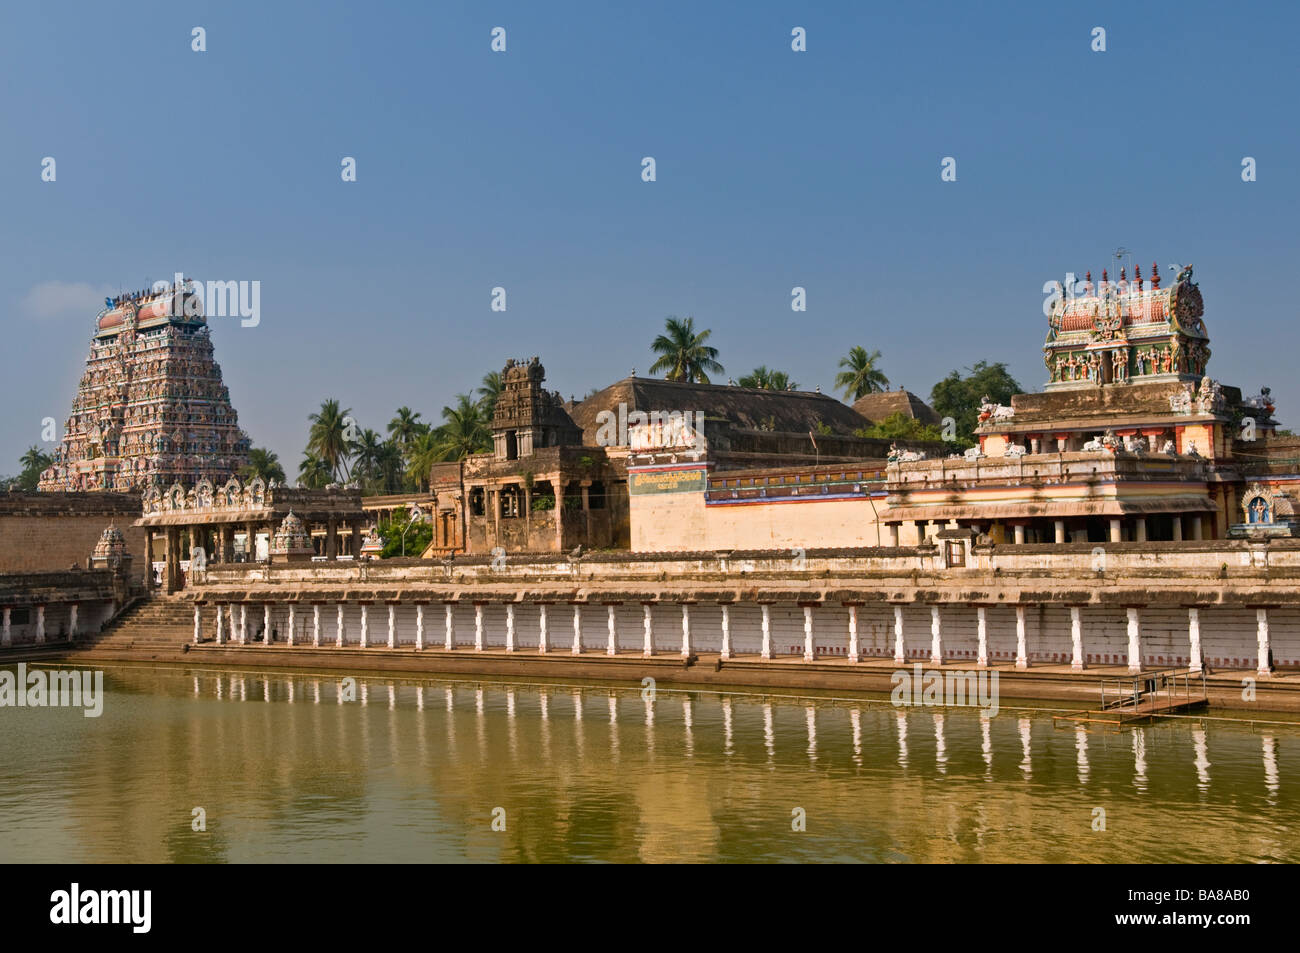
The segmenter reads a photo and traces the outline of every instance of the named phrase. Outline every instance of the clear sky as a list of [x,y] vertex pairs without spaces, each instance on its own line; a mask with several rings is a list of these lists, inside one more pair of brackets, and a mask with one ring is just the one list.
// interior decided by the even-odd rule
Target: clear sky
[[[1300,248],[1297,5],[1288,3],[539,3],[8,3],[0,7],[0,307],[5,335],[0,472],[13,472],[47,416],[66,420],[103,295],[173,275],[261,282],[261,324],[213,318],[215,348],[243,428],[296,473],[310,412],[329,396],[352,408],[360,424],[383,431],[396,406],[410,405],[429,419],[510,357],[542,356],[551,389],[579,396],[651,364],[648,346],[668,314],[689,315],[711,330],[728,378],[762,364],[786,370],[804,387],[829,390],[838,360],[853,344],[881,350],[889,379],[923,396],[947,372],[982,359],[1006,361],[1028,389],[1042,388],[1043,283],[1068,271],[1099,273],[1122,244],[1142,266],[1195,263],[1214,352],[1208,373],[1249,393],[1271,384],[1283,426],[1300,426],[1295,277]],[[790,311],[793,286],[807,288],[808,311]],[[507,289],[507,312],[490,310],[492,287]],[[341,181],[342,157],[356,157],[357,182]],[[940,181],[943,157],[956,158],[957,182]],[[642,157],[656,158],[657,182],[641,181]],[[792,28],[807,29],[807,52],[791,51]],[[1244,156],[1256,158],[1257,182],[1241,181]],[[41,160],[55,157],[57,181],[41,181]],[[506,28],[506,52],[489,49],[495,26]],[[207,52],[191,51],[193,27],[205,28]],[[1106,29],[1106,52],[1091,50],[1095,26]]]

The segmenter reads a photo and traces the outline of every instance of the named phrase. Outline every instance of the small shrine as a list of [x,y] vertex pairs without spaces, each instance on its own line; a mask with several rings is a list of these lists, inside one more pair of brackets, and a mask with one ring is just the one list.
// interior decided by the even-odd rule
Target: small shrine
[[1261,538],[1297,535],[1297,529],[1300,525],[1297,521],[1295,502],[1287,493],[1276,487],[1256,482],[1249,485],[1241,495],[1241,510],[1244,522],[1231,526],[1230,537]]
[[382,554],[386,541],[377,533],[377,528],[372,526],[363,538],[359,553],[363,559],[375,559],[382,558]]
[[130,571],[131,556],[127,551],[125,536],[114,524],[110,524],[103,531],[93,550],[89,560],[90,569],[107,569],[126,573]]
[[273,536],[269,551],[270,561],[274,563],[310,562],[314,554],[314,549],[310,535],[305,524],[291,509],[282,521]]

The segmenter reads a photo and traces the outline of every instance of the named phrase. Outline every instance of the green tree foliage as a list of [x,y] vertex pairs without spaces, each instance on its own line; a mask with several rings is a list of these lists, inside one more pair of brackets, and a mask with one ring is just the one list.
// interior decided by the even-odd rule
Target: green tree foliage
[[719,350],[705,343],[711,335],[711,330],[696,331],[692,316],[680,319],[670,315],[665,322],[666,333],[656,337],[650,348],[659,357],[650,368],[650,374],[663,373],[668,380],[707,384],[711,382],[708,374],[722,373],[724,368],[717,360]]
[[889,380],[876,364],[882,358],[879,349],[868,354],[864,347],[854,346],[847,356],[841,359],[838,366],[843,369],[837,375],[834,382],[835,388],[844,392],[847,401],[854,401],[869,393],[886,390],[889,386]]
[[403,450],[407,449],[419,434],[430,429],[420,421],[421,413],[412,411],[409,407],[404,406],[397,409],[395,416],[390,420],[387,430],[389,435]]
[[935,425],[927,424],[902,412],[896,412],[869,427],[856,430],[855,436],[866,438],[875,438],[895,440],[936,441],[944,441],[941,428]]
[[477,391],[483,410],[483,415],[485,422],[490,423],[492,419],[497,401],[502,389],[501,373],[493,371],[484,375],[481,385]]
[[242,480],[248,481],[258,477],[267,482],[274,480],[280,483],[284,483],[286,478],[284,468],[279,462],[277,454],[267,448],[260,448],[254,447],[249,450],[249,463],[240,468],[239,474]]
[[342,409],[338,400],[328,399],[322,403],[320,411],[309,416],[311,424],[306,451],[325,462],[336,479],[349,477],[348,461],[350,450],[348,424],[344,421],[351,416],[351,409]]
[[381,558],[408,557],[419,556],[433,539],[433,527],[431,523],[423,521],[412,523],[408,509],[400,508],[394,512],[391,520],[382,522],[378,525],[378,533],[384,541]]
[[309,451],[304,451],[303,458],[299,466],[298,477],[299,482],[303,487],[311,489],[321,489],[334,482],[334,474],[328,463]]
[[22,469],[19,475],[14,481],[15,488],[28,491],[36,490],[42,472],[51,465],[53,461],[52,456],[41,451],[37,446],[33,445],[22,455],[19,462]]
[[956,425],[956,439],[962,446],[972,446],[975,442],[973,433],[978,421],[979,409],[985,397],[995,403],[1010,404],[1012,395],[1024,392],[1023,388],[1009,373],[1005,364],[981,361],[969,368],[965,377],[956,369],[932,388],[930,399],[931,407],[942,417],[952,417]]
[[463,460],[472,454],[488,451],[492,446],[492,437],[481,401],[476,401],[468,394],[459,394],[456,407],[444,406],[442,410],[443,423],[436,431],[438,438],[436,445],[438,449],[437,458],[443,461]]
[[784,371],[768,369],[765,365],[760,365],[749,374],[743,376],[738,380],[738,385],[743,387],[763,389],[778,391],[792,391],[798,389],[798,384],[790,380],[789,375]]

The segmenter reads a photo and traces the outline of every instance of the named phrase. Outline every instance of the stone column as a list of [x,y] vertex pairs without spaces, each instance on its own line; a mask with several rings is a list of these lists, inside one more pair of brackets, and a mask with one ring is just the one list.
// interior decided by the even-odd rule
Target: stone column
[[573,640],[571,654],[578,655],[583,652],[582,639],[581,614],[581,605],[576,603],[573,606]]
[[538,650],[539,654],[547,654],[548,650],[548,626],[547,603],[539,603],[539,643]]
[[507,603],[505,608],[506,610],[506,636],[505,651],[510,652],[515,652],[514,635],[514,607],[513,603]]
[[79,604],[73,603],[70,608],[69,642],[74,642],[77,634],[78,623]]
[[1191,517],[1191,540],[1199,540],[1203,539],[1203,530],[1202,515],[1196,514]]
[[37,608],[37,626],[35,640],[37,645],[45,643],[45,606],[40,604]]
[[396,603],[390,602],[388,605],[388,623],[387,648],[392,649],[396,648]]
[[643,632],[644,636],[643,647],[643,657],[652,657],[655,650],[653,632],[652,605],[649,603],[643,603]]
[[340,602],[337,607],[337,622],[336,647],[343,647],[345,644],[344,619],[344,603]]
[[201,607],[196,603],[194,608],[193,621],[193,641],[196,645],[200,643],[201,639]]
[[1258,659],[1257,668],[1257,675],[1263,676],[1271,675],[1271,668],[1269,663],[1270,649],[1270,637],[1268,613],[1266,608],[1257,608],[1256,612],[1257,624]]
[[264,631],[263,631],[264,645],[268,647],[272,644],[272,628],[271,607],[271,603],[264,603]]
[[289,603],[288,608],[288,622],[287,645],[291,647],[295,644],[296,608],[295,603]]
[[591,514],[589,504],[589,492],[591,480],[584,480],[580,482],[581,498],[581,502],[585,524],[585,541],[589,546],[591,543]]
[[145,565],[144,582],[144,587],[146,592],[150,592],[154,589],[153,568],[153,529],[147,527],[145,532],[144,551],[144,561]]
[[977,606],[977,668],[987,668],[988,664],[987,631],[987,611],[985,606]]
[[1025,542],[1026,529],[1024,523],[1018,523],[1013,526],[1014,539],[1014,543],[1018,545],[1026,543]]
[[337,536],[338,522],[337,517],[333,516],[329,516],[327,520],[326,539],[326,550],[325,554],[327,558],[332,560],[336,558],[338,554],[338,540]]
[[849,615],[849,634],[848,659],[850,663],[856,663],[860,661],[860,657],[858,633],[858,608],[855,604],[848,607]]
[[239,641],[241,645],[247,645],[247,606],[241,603],[240,608],[239,633]]
[[368,607],[368,603],[361,601],[360,606],[361,619],[360,617],[360,639],[359,644],[362,649],[368,648],[369,644]]
[[483,603],[475,603],[475,637],[474,650],[477,652],[482,652],[484,647],[483,615]]
[[12,644],[11,621],[11,607],[6,606],[3,610],[3,619],[2,634],[0,634],[0,645],[7,647]]
[[932,641],[930,661],[932,665],[941,665],[943,660],[942,653],[941,628],[941,614],[938,606],[931,606],[931,629]]
[[1017,652],[1015,663],[1016,669],[1024,669],[1028,667],[1026,636],[1026,621],[1025,606],[1017,605],[1015,610],[1016,614]]
[[682,614],[682,626],[681,657],[685,659],[689,659],[692,653],[691,646],[689,605],[683,602],[681,606]]
[[454,614],[454,605],[449,602],[445,604],[445,638],[444,647],[445,651],[453,651],[455,647]]
[[811,605],[803,605],[804,615],[804,650],[803,657],[805,662],[810,662],[815,660],[815,647],[814,632],[813,609]]
[[216,644],[220,646],[224,644],[223,606],[218,602],[216,605]]
[[896,548],[899,546],[899,532],[900,524],[896,523],[886,523],[887,541],[887,547]]
[[1189,656],[1189,671],[1194,674],[1199,674],[1203,671],[1199,616],[1199,609],[1195,607],[1189,607],[1189,641],[1190,645]]
[[725,604],[720,605],[722,618],[721,625],[722,637],[721,660],[725,661],[731,658],[730,626],[729,613],[729,606]]
[[319,647],[321,638],[321,621],[320,604],[313,604],[313,637],[312,641],[313,647]]
[[1182,541],[1183,538],[1182,515],[1174,515],[1172,519],[1173,537],[1174,541]]
[[350,554],[354,560],[358,560],[360,556],[361,538],[361,528],[359,523],[355,519],[349,520],[350,528]]
[[616,606],[613,604],[607,604],[607,644],[606,655],[611,656],[615,656],[617,651],[616,632]]
[[761,649],[761,658],[765,660],[770,660],[772,656],[771,647],[770,618],[770,605],[764,602],[761,606],[762,621],[761,619],[762,638]]
[[228,604],[226,608],[228,628],[230,636],[230,641],[234,642],[238,640],[238,628],[235,619],[234,604]]
[[1064,544],[1066,541],[1066,525],[1064,520],[1054,520],[1054,540],[1056,544]]
[[1113,543],[1118,543],[1122,541],[1122,524],[1120,518],[1111,518],[1109,521],[1109,541]]
[[904,628],[903,609],[902,605],[894,605],[894,625],[895,639],[894,662],[900,665],[905,662]]
[[1135,520],[1135,532],[1134,537],[1136,542],[1143,542],[1147,541],[1147,522],[1145,517],[1137,517]]
[[1085,667],[1082,636],[1081,607],[1077,606],[1070,606],[1072,654],[1071,669],[1075,671],[1082,671]]
[[1128,672],[1133,675],[1142,671],[1142,656],[1140,638],[1139,610],[1135,607],[1127,607],[1128,660]]

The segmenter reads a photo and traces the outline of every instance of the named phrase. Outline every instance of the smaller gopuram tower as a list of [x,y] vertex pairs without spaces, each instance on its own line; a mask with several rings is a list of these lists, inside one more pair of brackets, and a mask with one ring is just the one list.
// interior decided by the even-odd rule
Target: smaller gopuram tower
[[135,492],[150,487],[207,480],[223,484],[248,462],[249,440],[240,429],[213,348],[201,301],[191,281],[182,279],[165,288],[140,291],[108,299],[97,319],[85,370],[52,465],[43,472],[38,488],[43,491],[106,490]]
[[495,458],[506,460],[531,456],[537,448],[582,444],[582,432],[564,410],[562,398],[542,388],[546,373],[537,356],[526,362],[509,359],[501,373],[501,392],[496,402],[491,424]]
[[1192,265],[1182,268],[1172,286],[1162,289],[1158,267],[1153,263],[1148,287],[1137,266],[1131,281],[1122,267],[1119,281],[1112,283],[1104,270],[1100,284],[1093,286],[1091,272],[1087,272],[1081,295],[1059,283],[1049,315],[1049,330],[1044,347],[1044,361],[1050,376],[1046,390],[1063,390],[1113,384],[1171,382],[1199,383],[1210,357],[1209,340],[1202,318],[1204,311],[1201,293],[1192,278]]

